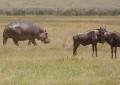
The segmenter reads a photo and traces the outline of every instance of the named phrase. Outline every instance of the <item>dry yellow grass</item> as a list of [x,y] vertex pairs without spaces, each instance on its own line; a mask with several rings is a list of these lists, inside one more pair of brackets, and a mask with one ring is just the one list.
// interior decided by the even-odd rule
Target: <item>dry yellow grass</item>
[[[98,49],[98,58],[94,57],[91,56],[91,46],[80,46],[78,50],[78,54],[76,57],[72,57],[72,36],[77,33],[82,33],[86,31],[91,29],[98,28],[101,26],[106,26],[107,30],[114,31],[120,31],[120,16],[115,17],[111,16],[106,16],[108,17],[103,16],[99,17],[100,16],[90,16],[92,17],[84,16],[76,16],[78,17],[70,16],[66,16],[68,17],[62,16],[0,16],[0,24],[1,28],[0,33],[0,85],[119,85],[120,81],[120,68],[119,70],[120,62],[120,56],[119,52],[120,50],[118,48],[118,59],[116,60],[112,60],[110,56],[110,50],[108,45],[106,44],[103,45],[99,44]],[[33,22],[39,25],[44,28],[49,32],[49,36],[51,40],[51,44],[45,45],[39,41],[37,41],[38,45],[36,46],[29,46],[27,45],[27,41],[19,42],[20,46],[18,47],[17,47],[13,44],[12,40],[8,40],[7,46],[3,47],[2,42],[2,33],[4,29],[4,25],[5,25],[11,21],[16,20],[20,20],[20,19],[24,20],[28,20]]]

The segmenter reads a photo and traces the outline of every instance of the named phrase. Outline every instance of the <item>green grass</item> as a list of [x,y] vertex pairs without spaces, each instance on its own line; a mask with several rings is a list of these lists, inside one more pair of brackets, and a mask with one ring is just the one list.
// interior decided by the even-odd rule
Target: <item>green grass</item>
[[[103,45],[99,44],[98,47],[98,57],[93,56],[92,58],[91,54],[92,54],[91,50],[91,46],[80,46],[78,50],[78,55],[75,57],[72,56],[72,36],[77,33],[82,33],[88,30],[100,27],[101,26],[105,27],[104,26],[106,25],[107,29],[111,31],[120,31],[120,16],[112,17],[114,16],[90,16],[92,17],[84,16],[52,16],[0,16],[0,24],[1,28],[0,33],[0,85],[119,85],[120,83],[120,59],[119,48],[118,51],[118,57],[116,60],[111,58],[110,50],[109,45],[105,44]],[[36,40],[38,45],[36,46],[29,46],[27,45],[27,41],[19,42],[20,46],[18,47],[13,44],[12,40],[8,40],[7,45],[4,47],[2,44],[2,33],[4,29],[4,26],[11,21],[16,20],[20,20],[20,19],[24,20],[28,20],[33,22],[39,25],[44,28],[49,32],[49,36],[51,40],[51,43],[46,45]]]

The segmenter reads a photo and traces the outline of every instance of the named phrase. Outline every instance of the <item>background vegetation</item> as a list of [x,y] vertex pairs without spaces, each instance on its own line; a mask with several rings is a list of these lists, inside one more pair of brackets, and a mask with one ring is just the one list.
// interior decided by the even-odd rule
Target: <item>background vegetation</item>
[[100,15],[98,16],[105,15],[112,15],[113,16],[120,15],[120,9],[94,9],[96,8],[88,9],[75,8],[69,9],[65,9],[55,8],[57,9],[49,8],[14,8],[12,9],[0,9],[0,15],[60,15],[64,16],[62,15],[67,16],[75,16],[88,15],[86,16],[95,15]]
[[0,14],[11,15],[23,15],[27,14],[42,15],[72,15],[76,16],[81,15],[120,15],[120,0],[66,0],[68,1],[60,0],[18,0],[20,1],[16,0],[0,0]]
[[66,9],[77,8],[86,8],[86,9],[90,8],[94,8],[107,9],[111,9],[120,8],[120,0],[66,0],[68,1],[62,0],[18,0],[20,1],[16,0],[0,0],[1,4],[0,2],[0,8],[8,8],[6,9],[11,8],[62,8]]

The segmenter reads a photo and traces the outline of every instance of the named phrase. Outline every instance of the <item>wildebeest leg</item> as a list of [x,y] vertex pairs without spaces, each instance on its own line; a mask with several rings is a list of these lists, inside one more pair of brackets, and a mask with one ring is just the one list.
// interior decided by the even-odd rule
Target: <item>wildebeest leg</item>
[[5,37],[3,39],[3,45],[6,45],[8,39],[9,38]]
[[116,46],[114,51],[115,55],[115,58],[117,58],[117,54],[116,56],[117,51],[117,47]]
[[35,47],[36,43],[35,39],[32,40],[32,41],[32,42]]
[[96,58],[97,56],[97,45],[94,45],[96,54]]
[[92,43],[92,56],[94,56],[94,45]]
[[111,46],[111,50],[112,58],[113,60],[113,46]]
[[13,39],[14,44],[17,46],[19,46],[18,41],[15,39]]
[[77,48],[78,48],[80,44],[79,43],[75,43],[74,41],[73,48],[73,55],[77,55]]

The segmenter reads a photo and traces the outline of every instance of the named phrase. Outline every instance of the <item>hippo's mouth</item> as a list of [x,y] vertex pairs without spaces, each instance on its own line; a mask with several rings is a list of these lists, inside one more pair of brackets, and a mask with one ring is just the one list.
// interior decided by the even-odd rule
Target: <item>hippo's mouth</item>
[[47,39],[43,41],[42,42],[46,44],[50,43],[50,41],[51,40]]

